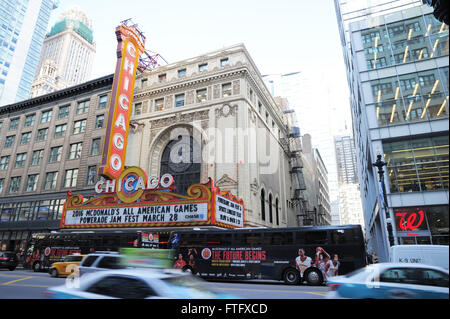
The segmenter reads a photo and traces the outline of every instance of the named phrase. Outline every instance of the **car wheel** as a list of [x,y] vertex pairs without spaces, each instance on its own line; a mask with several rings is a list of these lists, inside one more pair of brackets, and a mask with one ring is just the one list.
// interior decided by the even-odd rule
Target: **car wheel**
[[317,286],[322,284],[323,282],[322,274],[321,274],[320,270],[316,269],[309,269],[305,274],[305,279],[309,285]]
[[15,267],[10,267],[8,269],[11,271],[13,271],[17,268]]
[[33,271],[36,272],[40,271],[41,267],[39,262],[37,262],[33,264]]
[[283,278],[284,282],[289,285],[295,285],[299,283],[299,280],[300,278],[298,270],[291,268],[288,269],[284,271]]
[[58,277],[58,272],[56,268],[52,268],[50,272],[51,277],[55,277],[54,278]]
[[184,272],[193,273],[192,268],[190,266],[186,266],[182,268],[183,273]]

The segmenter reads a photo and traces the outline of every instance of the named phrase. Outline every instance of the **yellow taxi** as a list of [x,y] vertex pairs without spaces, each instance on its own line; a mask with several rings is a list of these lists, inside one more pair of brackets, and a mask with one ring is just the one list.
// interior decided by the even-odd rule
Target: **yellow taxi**
[[69,255],[64,257],[63,261],[53,263],[50,269],[49,270],[50,275],[53,277],[57,277],[61,275],[69,275],[74,272],[78,267],[83,259],[86,255],[77,254],[75,255]]

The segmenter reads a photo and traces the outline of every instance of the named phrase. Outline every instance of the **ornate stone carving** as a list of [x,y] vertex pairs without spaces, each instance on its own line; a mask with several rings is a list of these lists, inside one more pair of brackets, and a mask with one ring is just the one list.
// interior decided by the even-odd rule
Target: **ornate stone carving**
[[131,121],[130,122],[130,129],[131,127],[130,133],[134,134],[138,133],[142,133],[143,129],[144,128],[146,124],[144,122],[140,121],[133,120]]
[[236,80],[232,82],[233,91],[233,95],[239,95],[240,93],[240,80]]
[[255,177],[253,181],[250,185],[250,190],[252,191],[254,196],[257,196],[259,187],[258,184],[257,180]]
[[220,96],[220,84],[216,84],[215,86],[214,84],[213,93],[213,97],[214,99],[218,99]]
[[[215,182],[215,185],[218,187],[222,188],[237,187],[237,182],[231,178],[226,174],[224,174],[219,180]],[[220,189],[223,190],[225,189]]]
[[253,123],[257,122],[256,121],[256,115],[251,108],[248,108],[248,112],[249,120]]
[[226,117],[230,116],[234,116],[236,114],[238,107],[238,105],[234,105],[230,106],[229,104],[225,104],[221,106],[223,107],[217,107],[215,110],[216,118]]
[[171,94],[170,96],[166,96],[165,99],[165,104],[164,109],[169,109],[173,107],[173,97]]
[[186,104],[193,104],[195,99],[194,92],[193,90],[186,92]]

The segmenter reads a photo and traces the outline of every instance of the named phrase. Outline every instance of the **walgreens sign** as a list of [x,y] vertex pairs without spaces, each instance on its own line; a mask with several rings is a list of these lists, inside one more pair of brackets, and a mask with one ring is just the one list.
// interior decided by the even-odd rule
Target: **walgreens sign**
[[144,44],[145,38],[141,37],[133,27],[129,28],[122,25],[116,28],[116,33],[118,42],[117,53],[118,58],[116,67],[109,107],[107,126],[102,155],[102,160],[98,173],[111,179],[117,179],[123,171],[125,160],[127,141],[128,137],[135,78],[140,56],[145,50]]

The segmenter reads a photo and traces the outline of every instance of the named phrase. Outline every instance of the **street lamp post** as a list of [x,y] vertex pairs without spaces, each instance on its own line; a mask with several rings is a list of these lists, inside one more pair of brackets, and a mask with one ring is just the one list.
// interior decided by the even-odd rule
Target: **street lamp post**
[[379,180],[381,184],[382,187],[383,197],[385,208],[389,207],[388,206],[386,196],[386,191],[384,183],[384,173],[383,166],[384,166],[388,165],[383,161],[381,159],[381,155],[377,155],[377,159],[375,163],[371,164],[374,166],[378,168]]
[[397,243],[396,242],[396,241],[393,234],[393,227],[392,225],[393,219],[388,217],[390,215],[389,212],[389,208],[387,200],[386,191],[384,180],[384,172],[383,167],[387,165],[388,164],[381,160],[381,155],[377,155],[377,159],[375,163],[372,164],[373,166],[378,168],[379,180],[379,181],[381,185],[381,189],[383,200],[383,205],[385,213],[386,219],[387,221],[390,220],[391,222],[386,222],[387,232],[388,230],[388,236],[389,242],[391,246]]

